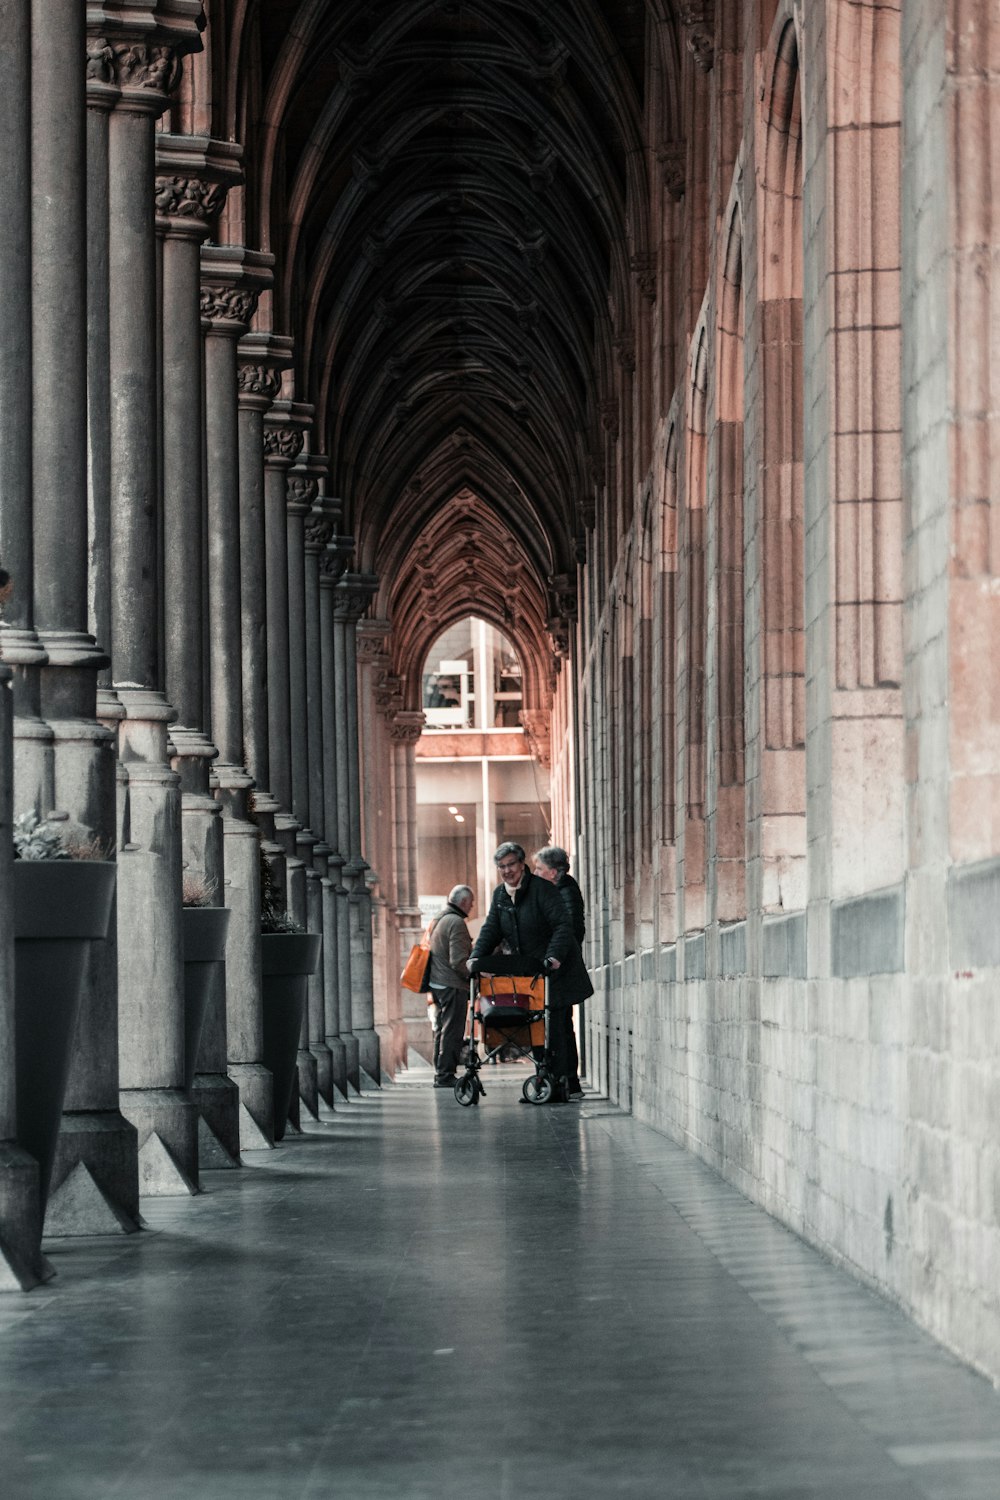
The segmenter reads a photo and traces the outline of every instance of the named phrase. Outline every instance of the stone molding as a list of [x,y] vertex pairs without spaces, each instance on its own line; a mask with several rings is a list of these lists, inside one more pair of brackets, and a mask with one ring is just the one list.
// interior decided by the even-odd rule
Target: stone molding
[[647,303],[652,304],[657,301],[657,284],[658,258],[655,252],[635,254],[631,257],[630,266],[640,292]]
[[242,339],[238,347],[237,381],[240,406],[245,409],[268,410],[279,395],[282,383],[282,373],[293,363],[293,341],[289,338],[266,332],[251,332]]
[[613,397],[600,402],[599,409],[601,424],[604,430],[612,439],[617,441],[620,431],[619,402],[617,397]]
[[670,141],[663,144],[657,149],[656,154],[661,170],[663,184],[673,202],[679,202],[683,200],[686,188],[686,161],[687,149],[685,141]]
[[[307,554],[321,556],[325,551],[334,533],[335,518],[323,509],[313,508],[306,512],[307,518],[304,524],[304,547]],[[302,483],[315,486],[315,481],[304,479]],[[290,486],[293,481],[289,479]]]

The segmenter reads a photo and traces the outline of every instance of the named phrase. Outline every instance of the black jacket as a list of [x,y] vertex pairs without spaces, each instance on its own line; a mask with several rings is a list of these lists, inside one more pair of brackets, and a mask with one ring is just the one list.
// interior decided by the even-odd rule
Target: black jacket
[[565,871],[555,883],[557,889],[563,898],[569,911],[571,923],[576,941],[582,946],[586,934],[584,902],[579,885],[569,873]]
[[593,987],[584,965],[578,942],[574,936],[567,902],[556,887],[526,870],[512,900],[503,883],[494,892],[490,908],[472,951],[471,959],[480,963],[505,942],[513,953],[523,954],[527,960],[526,972],[540,970],[544,960],[551,957],[559,960],[561,967],[551,975],[551,1003],[556,1007],[568,1007],[593,995]]

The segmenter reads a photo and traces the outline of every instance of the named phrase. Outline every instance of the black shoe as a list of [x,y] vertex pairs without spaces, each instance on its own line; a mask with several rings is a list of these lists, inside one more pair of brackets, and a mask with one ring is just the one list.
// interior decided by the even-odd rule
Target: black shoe
[[433,1086],[436,1088],[453,1088],[457,1080],[455,1073],[440,1078],[435,1077]]

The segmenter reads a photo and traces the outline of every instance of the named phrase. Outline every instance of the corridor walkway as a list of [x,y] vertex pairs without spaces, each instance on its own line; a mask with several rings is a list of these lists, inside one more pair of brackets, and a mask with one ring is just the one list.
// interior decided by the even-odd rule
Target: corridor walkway
[[995,1500],[1000,1493],[1000,1396],[882,1303],[779,1227],[671,1143],[599,1102],[548,1110],[518,1105],[520,1070],[502,1070],[479,1110],[463,1110],[422,1071],[359,1101],[273,1153],[252,1155],[244,1172],[206,1174],[207,1191],[196,1200],[146,1203],[151,1232],[122,1241],[51,1243],[59,1277],[40,1292],[0,1300],[0,1494],[9,1500],[431,1500],[641,1497],[645,1500],[915,1500]]

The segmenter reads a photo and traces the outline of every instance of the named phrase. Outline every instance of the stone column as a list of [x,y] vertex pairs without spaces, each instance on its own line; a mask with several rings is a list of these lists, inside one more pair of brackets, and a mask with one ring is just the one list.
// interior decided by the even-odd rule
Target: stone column
[[[276,618],[281,611],[269,608],[267,590],[272,571],[266,560],[265,542],[264,471],[265,434],[262,419],[281,388],[281,370],[291,362],[291,340],[267,333],[248,333],[238,345],[240,529],[240,558],[244,745],[247,769],[254,780],[253,809],[262,837],[264,851],[278,888],[283,890],[291,873],[287,868],[284,848],[276,841],[276,820],[282,808],[271,789],[269,727],[269,674],[272,663],[279,672],[281,667],[269,649],[269,615]],[[289,899],[289,912],[297,915]]]
[[[38,669],[46,658],[35,633],[33,617],[32,476],[31,414],[32,410],[31,347],[32,319],[30,238],[32,217],[30,77],[31,69],[31,0],[3,0],[0,4],[3,44],[0,50],[0,129],[4,143],[4,212],[0,220],[0,304],[4,311],[5,336],[0,346],[0,562],[12,578],[12,587],[0,620],[0,656],[13,670],[15,812],[53,803],[45,792],[46,768],[51,762],[51,732],[40,718]],[[74,64],[79,72],[79,53]]]
[[362,846],[369,868],[366,878],[372,910],[373,1024],[379,1039],[380,1066],[392,1077],[396,1069],[387,982],[386,944],[389,924],[386,878],[391,872],[384,859],[383,830],[390,799],[388,795],[391,778],[387,774],[381,734],[382,721],[376,710],[376,698],[381,680],[389,670],[390,662],[384,648],[391,629],[389,620],[368,619],[359,623],[357,630]]
[[197,1112],[184,1091],[184,1011],[181,918],[180,781],[168,764],[167,725],[173,713],[159,685],[158,533],[156,272],[153,195],[154,123],[179,75],[179,52],[198,45],[198,31],[190,18],[179,43],[158,31],[138,37],[93,37],[88,48],[88,70],[94,79],[114,84],[121,91],[108,124],[111,496],[112,684],[120,705],[119,756],[128,780],[122,783],[118,893],[119,1029],[122,1111],[139,1129],[140,1190],[153,1193],[196,1192],[198,1176]]
[[[336,995],[336,927],[326,930],[325,915],[333,906],[328,860],[331,851],[325,837],[322,702],[323,697],[319,560],[336,528],[338,512],[324,497],[317,499],[318,479],[325,472],[326,459],[312,455],[294,469],[288,480],[288,541],[291,632],[293,641],[298,640],[296,594],[301,577],[304,680],[305,730],[308,778],[308,827],[298,837],[316,839],[311,846],[312,871],[306,887],[310,929],[323,933],[323,961],[309,983],[309,1050],[316,1059],[318,1094],[332,1109],[335,1091],[333,1057],[328,1039],[326,988],[331,987],[330,1015],[334,1023],[331,1035],[339,1032]],[[302,539],[302,561],[298,563],[299,535]]]
[[228,1072],[240,1088],[240,1137],[243,1150],[273,1146],[273,1094],[271,1074],[262,1064],[260,921],[260,833],[250,814],[249,796],[254,782],[244,766],[240,553],[239,430],[237,399],[237,342],[248,330],[260,290],[270,282],[273,257],[231,246],[207,246],[202,249],[201,315],[205,336],[205,408],[208,538],[209,666],[212,738],[220,754],[212,778],[223,812],[226,902],[231,911],[226,957]]
[[[240,148],[234,144],[160,133],[156,138],[156,227],[162,239],[162,426],[164,570],[164,656],[166,692],[178,716],[170,731],[171,763],[180,778],[182,794],[182,858],[185,883],[202,882],[214,906],[224,904],[222,807],[210,793],[209,772],[217,751],[205,732],[204,593],[204,467],[201,437],[204,395],[200,292],[200,251],[230,185],[239,180]],[[227,1074],[225,968],[220,963],[210,994],[192,1096],[199,1109],[199,1158],[201,1167],[239,1166],[239,1091]]]
[[[52,1274],[40,1251],[42,1230],[38,1166],[33,1157],[16,1143],[15,1008],[13,917],[14,903],[11,836],[13,777],[13,700],[10,669],[0,665],[0,1288],[28,1290]],[[6,59],[0,59],[0,85],[4,82]],[[0,18],[12,23],[0,3]]]
[[360,1082],[358,1045],[351,1030],[351,953],[348,891],[341,878],[346,858],[340,847],[339,802],[339,764],[335,751],[338,719],[338,686],[336,651],[336,589],[347,555],[346,549],[332,542],[319,554],[322,746],[324,750],[323,793],[324,834],[330,849],[327,859],[329,884],[324,893],[324,976],[327,1040],[331,1050],[334,1083],[346,1100],[352,1085],[357,1092]]
[[352,1033],[358,1040],[360,1066],[372,1081],[380,1083],[379,1044],[374,1028],[371,897],[366,878],[368,867],[362,850],[357,677],[356,625],[377,587],[377,580],[369,575],[346,573],[339,579],[335,599],[335,647],[339,716],[336,745],[338,773],[338,829],[341,852],[346,855],[343,877],[349,893],[352,990]]
[[[423,730],[424,716],[421,711],[400,710],[395,713],[390,730],[394,751],[395,825],[396,878],[399,895],[398,915],[399,921],[400,969],[421,930],[418,894],[416,844],[416,784],[414,747]],[[402,1011],[408,1032],[415,1028],[426,1028],[426,1008],[423,998],[408,991],[402,995]]]

